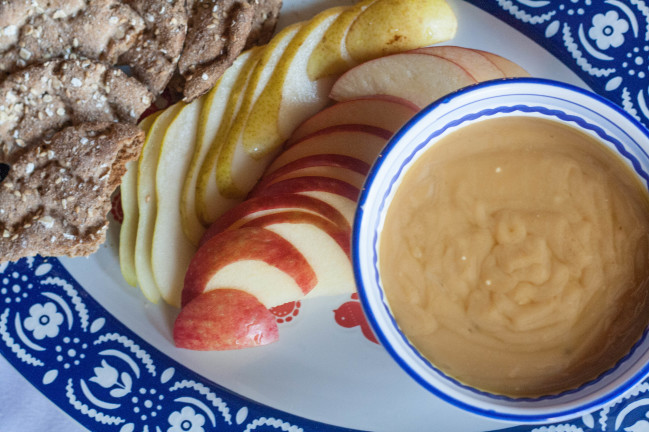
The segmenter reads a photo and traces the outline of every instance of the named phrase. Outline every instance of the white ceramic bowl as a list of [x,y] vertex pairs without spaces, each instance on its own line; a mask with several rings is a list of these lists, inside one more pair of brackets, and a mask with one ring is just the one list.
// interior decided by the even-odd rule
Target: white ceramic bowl
[[378,245],[387,210],[397,187],[406,171],[425,150],[447,134],[474,122],[489,118],[505,116],[529,116],[550,119],[564,123],[595,137],[622,157],[639,176],[642,184],[649,187],[649,131],[625,112],[605,99],[579,88],[552,81],[535,79],[517,79],[488,82],[461,90],[437,101],[423,110],[396,134],[385,148],[370,174],[360,197],[353,234],[353,262],[359,293],[364,310],[380,342],[402,368],[420,384],[442,399],[468,411],[495,419],[523,422],[557,421],[581,415],[617,398],[649,375],[649,340],[646,329],[641,339],[615,367],[579,388],[556,395],[536,398],[513,398],[487,393],[467,386],[446,375],[418,353],[398,327],[387,303],[380,280],[378,266]]

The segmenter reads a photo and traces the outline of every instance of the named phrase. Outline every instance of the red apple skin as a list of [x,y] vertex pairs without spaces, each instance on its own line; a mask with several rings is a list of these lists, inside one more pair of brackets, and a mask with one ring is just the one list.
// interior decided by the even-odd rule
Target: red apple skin
[[324,166],[333,167],[345,168],[363,175],[367,175],[371,166],[364,161],[350,156],[333,154],[318,154],[301,158],[288,163],[265,175],[262,179],[274,179],[293,171],[307,168]]
[[[274,183],[291,178],[321,176],[335,178],[345,181],[345,178],[339,178],[340,175],[361,174],[356,178],[363,181],[369,171],[369,164],[359,159],[343,155],[332,155],[314,155],[299,159],[289,163],[269,173],[260,180],[250,193],[250,195],[254,195],[257,189],[263,189]],[[331,156],[331,159],[337,158],[335,160],[325,160],[319,165],[315,162],[316,156]]]
[[308,223],[315,226],[325,232],[336,241],[346,254],[351,259],[350,243],[351,239],[351,231],[342,229],[334,224],[330,221],[322,217],[309,213],[298,211],[287,211],[267,215],[253,219],[242,226],[242,228],[249,227],[265,227],[276,224],[285,223]]
[[266,187],[255,190],[253,196],[265,196],[277,194],[308,192],[309,191],[318,191],[329,192],[337,194],[347,198],[353,201],[357,201],[360,191],[358,188],[346,182],[334,178],[318,176],[313,176],[309,177],[296,177],[276,182],[271,184]]
[[[380,128],[372,128],[366,125],[338,125],[322,130],[291,143],[287,143],[285,148],[266,170],[266,176],[283,166],[296,160],[316,155],[339,154],[359,159],[368,164],[372,164],[389,139],[390,132]],[[293,153],[297,153],[299,157],[293,157]]]
[[362,109],[368,105],[381,105],[381,110],[386,111],[393,111],[397,108],[399,115],[397,117],[402,119],[403,125],[407,119],[415,115],[419,110],[418,106],[407,100],[396,96],[386,95],[371,95],[348,100],[337,103],[326,108],[310,118],[306,120],[294,131],[292,135],[287,141],[288,143],[297,141],[314,132],[322,129],[336,125],[349,124],[365,124],[377,126],[389,130],[393,133],[397,131],[392,129],[396,123],[392,123],[393,127],[385,127],[380,124],[373,122],[364,119],[367,114],[359,115],[354,111]]
[[281,270],[292,278],[305,294],[316,286],[317,280],[315,273],[303,255],[288,241],[271,231],[256,227],[250,227],[234,230],[224,231],[212,237],[201,246],[192,259],[185,276],[181,302],[183,307],[200,295],[204,293],[209,282],[218,271],[227,265],[242,260],[255,260],[262,261]]
[[349,221],[336,209],[332,206],[318,199],[304,195],[294,194],[276,194],[278,195],[261,196],[250,198],[228,211],[213,223],[203,235],[199,244],[199,247],[215,235],[227,229],[239,220],[252,215],[256,212],[273,209],[292,208],[300,208],[314,212],[324,217],[343,229],[350,229]]
[[285,142],[284,149],[287,149],[311,138],[328,135],[332,133],[347,132],[360,132],[375,135],[388,141],[392,136],[393,132],[379,127],[361,124],[341,124],[324,128],[311,133],[295,141],[289,141]]
[[279,336],[277,323],[274,315],[252,295],[244,291],[235,289],[217,289],[201,294],[182,308],[174,324],[173,331],[174,342],[177,347],[193,350],[233,350],[270,344],[278,340]]

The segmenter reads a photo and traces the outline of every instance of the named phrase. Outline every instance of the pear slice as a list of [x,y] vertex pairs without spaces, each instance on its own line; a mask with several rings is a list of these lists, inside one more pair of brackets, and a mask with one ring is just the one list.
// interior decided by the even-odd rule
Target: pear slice
[[156,172],[160,148],[167,128],[181,108],[178,104],[162,112],[154,121],[147,135],[143,149],[138,163],[137,192],[138,211],[139,215],[135,245],[135,267],[139,286],[145,297],[150,301],[155,303],[160,299],[160,293],[156,284],[151,265],[151,249],[156,212],[157,207],[155,190]]
[[[203,179],[205,183],[199,188],[199,175],[203,164],[211,147],[215,145],[214,140],[218,131],[229,99],[236,80],[252,52],[246,51],[237,57],[233,64],[226,70],[217,83],[207,94],[200,115],[196,135],[196,147],[183,186],[180,211],[184,230],[189,240],[197,242],[196,235],[201,231],[201,227],[205,228],[223,212],[237,204],[238,200],[230,200],[221,195],[217,189],[215,176],[210,180],[207,176]],[[199,189],[201,193],[197,193]]]
[[[119,250],[119,261],[122,274],[127,283],[132,286],[136,287],[138,283],[135,265],[135,245],[139,214],[138,210],[137,193],[138,160],[133,160],[126,164],[127,171],[123,176],[120,188],[121,202],[123,214],[123,221],[120,229]],[[159,113],[156,113],[145,118],[138,126],[148,135],[151,126]]]
[[358,63],[391,54],[430,45],[451,39],[455,36],[457,25],[457,20],[452,10],[445,0],[379,0],[367,8],[352,24],[346,37],[345,44],[350,56]]
[[329,77],[316,81],[311,80],[307,72],[308,59],[329,27],[346,8],[337,7],[323,11],[303,26],[291,42],[276,67],[274,77],[270,80],[257,100],[250,114],[243,136],[243,148],[252,158],[260,159],[274,152],[301,122],[326,106],[329,101],[327,91],[333,84],[333,78]]
[[196,133],[200,112],[205,98],[204,96],[189,104],[180,103],[181,107],[166,130],[159,153],[155,182],[157,208],[151,248],[151,264],[154,278],[163,299],[172,306],[180,307],[180,299],[185,273],[197,247],[184,233],[180,213],[180,206],[183,182],[185,178],[194,152]]
[[223,94],[223,100],[219,99],[218,102],[226,104],[219,118],[219,125],[210,143],[208,144],[209,148],[200,167],[196,189],[197,199],[197,212],[204,225],[209,225],[211,221],[216,220],[224,209],[210,201],[215,197],[222,195],[218,188],[217,177],[217,163],[222,144],[241,105],[243,92],[247,86],[249,79],[264,47],[255,47],[240,56],[236,61],[237,65],[235,71],[237,76],[233,78],[232,88],[228,90],[227,94]]
[[[251,110],[255,102],[271,78],[280,59],[303,23],[297,23],[285,28],[276,35],[263,50],[257,63],[252,71],[241,100],[240,106],[230,126],[227,135],[223,140],[217,163],[217,182],[221,193],[225,196],[232,198],[243,197],[258,179],[257,173],[258,169],[246,166],[246,157],[240,163],[234,164],[236,148],[241,145],[241,137]],[[236,185],[233,179],[235,170],[240,173],[244,179],[243,186]],[[261,166],[262,171],[266,166]]]
[[345,43],[345,39],[351,25],[356,19],[366,8],[377,0],[362,0],[341,13],[338,17],[327,30],[321,40],[310,55],[307,67],[307,71],[310,79],[314,81],[329,75],[339,75],[356,64],[347,51]]

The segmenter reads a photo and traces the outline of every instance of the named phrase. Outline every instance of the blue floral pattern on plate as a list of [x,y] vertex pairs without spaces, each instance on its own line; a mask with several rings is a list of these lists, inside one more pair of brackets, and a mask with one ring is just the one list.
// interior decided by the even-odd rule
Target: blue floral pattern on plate
[[644,125],[649,127],[649,4],[642,0],[479,0],[467,0],[477,6],[506,22],[528,36],[547,49],[576,73],[596,92],[618,104]]
[[0,265],[0,353],[22,374],[47,397],[91,431],[205,432],[210,430],[251,432],[280,430],[287,432],[348,430],[314,422],[263,406],[233,393],[198,375],[158,351],[120,323],[105,310],[79,285],[58,260],[38,257]]
[[[84,426],[94,431],[110,431],[201,432],[209,430],[238,431],[337,431],[348,430],[308,420],[261,405],[235,394],[200,376],[155,349],[114,318],[77,283],[57,259],[44,259],[38,257],[0,265],[0,353],[41,392]],[[598,93],[617,103],[642,123],[649,127],[649,5],[642,0],[467,0],[513,26],[539,43],[564,62]],[[569,422],[559,424],[513,427],[506,431],[560,432],[601,431],[649,431],[649,383],[645,382],[619,400],[595,412]]]

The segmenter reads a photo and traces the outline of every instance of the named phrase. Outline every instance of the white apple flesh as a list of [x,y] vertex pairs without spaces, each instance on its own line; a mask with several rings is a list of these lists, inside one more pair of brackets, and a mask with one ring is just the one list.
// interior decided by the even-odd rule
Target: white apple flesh
[[420,110],[417,106],[404,99],[391,96],[379,95],[349,100],[337,103],[321,111],[304,122],[296,129],[288,142],[295,142],[306,136],[323,129],[333,126],[347,124],[358,124],[379,127],[394,133]]
[[422,108],[443,96],[456,90],[478,82],[458,64],[438,56],[409,52],[391,55],[366,62],[349,70],[338,79],[331,90],[330,97],[335,100],[340,101],[375,95],[387,95],[396,96],[407,100]]

